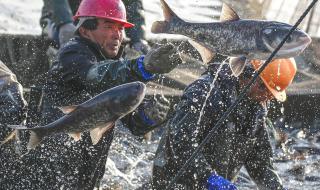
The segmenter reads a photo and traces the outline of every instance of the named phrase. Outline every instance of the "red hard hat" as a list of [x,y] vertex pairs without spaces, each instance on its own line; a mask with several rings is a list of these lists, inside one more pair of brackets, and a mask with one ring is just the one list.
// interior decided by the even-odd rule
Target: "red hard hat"
[[135,25],[126,21],[126,10],[124,5],[122,1],[120,0],[82,0],[74,17],[72,18],[75,20],[79,19],[81,17],[94,17],[108,19],[115,22],[120,23],[126,28],[132,27]]

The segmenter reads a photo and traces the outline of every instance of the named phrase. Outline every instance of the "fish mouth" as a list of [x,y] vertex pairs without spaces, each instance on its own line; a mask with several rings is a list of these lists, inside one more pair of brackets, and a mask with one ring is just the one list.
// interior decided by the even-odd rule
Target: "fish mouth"
[[299,39],[297,43],[290,45],[285,46],[279,50],[278,55],[278,56],[282,56],[284,58],[288,58],[296,56],[303,52],[307,46],[311,43],[311,38],[308,36],[302,36],[304,37],[299,37]]
[[[298,42],[292,43],[286,44],[286,43],[282,46],[276,55],[277,58],[288,58],[297,56],[304,51],[306,47],[310,44],[312,40],[311,39],[308,35],[304,35],[306,36],[302,36],[296,41]],[[271,45],[266,42],[265,43],[265,44],[267,48],[270,52],[273,52],[277,46],[279,44],[273,44]]]

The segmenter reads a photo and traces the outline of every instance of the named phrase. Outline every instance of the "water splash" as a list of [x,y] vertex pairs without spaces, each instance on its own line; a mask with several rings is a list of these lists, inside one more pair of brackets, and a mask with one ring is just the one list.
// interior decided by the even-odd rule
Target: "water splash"
[[208,99],[212,91],[215,86],[215,81],[217,80],[218,76],[218,75],[220,72],[222,68],[227,62],[227,60],[230,58],[228,58],[224,60],[220,65],[215,74],[215,76],[211,84],[210,83],[210,88],[206,96],[206,98],[200,112],[199,118],[197,122],[198,126],[200,124],[202,116],[203,116],[204,109],[206,105]]

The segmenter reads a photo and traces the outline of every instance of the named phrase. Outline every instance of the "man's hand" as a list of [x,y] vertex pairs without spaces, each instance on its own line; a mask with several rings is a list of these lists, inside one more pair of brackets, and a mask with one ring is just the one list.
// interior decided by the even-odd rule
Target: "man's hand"
[[152,126],[158,125],[165,121],[168,113],[170,109],[170,101],[163,96],[164,95],[157,94],[157,95],[153,97],[154,98],[150,100],[146,100],[141,106],[140,109],[142,109],[141,112],[143,119],[150,125],[154,125]]
[[59,46],[61,47],[73,37],[74,37],[74,33],[76,28],[72,23],[68,23],[61,25],[59,28]]
[[144,59],[144,62],[145,70],[153,74],[162,74],[167,73],[174,69],[177,65],[182,63],[177,47],[170,43],[167,44],[157,48],[152,48],[146,55]]

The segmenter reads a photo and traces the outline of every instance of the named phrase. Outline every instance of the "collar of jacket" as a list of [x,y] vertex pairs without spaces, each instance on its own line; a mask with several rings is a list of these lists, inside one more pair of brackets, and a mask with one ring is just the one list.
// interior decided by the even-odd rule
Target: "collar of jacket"
[[116,57],[112,58],[107,58],[107,56],[103,54],[103,50],[101,46],[98,44],[94,42],[93,42],[89,39],[85,38],[81,36],[77,36],[76,35],[75,40],[85,44],[93,51],[94,51],[96,55],[100,55],[102,58],[106,59],[110,59],[117,60],[121,58],[123,53],[124,47],[123,49],[123,45],[122,43],[118,53]]

